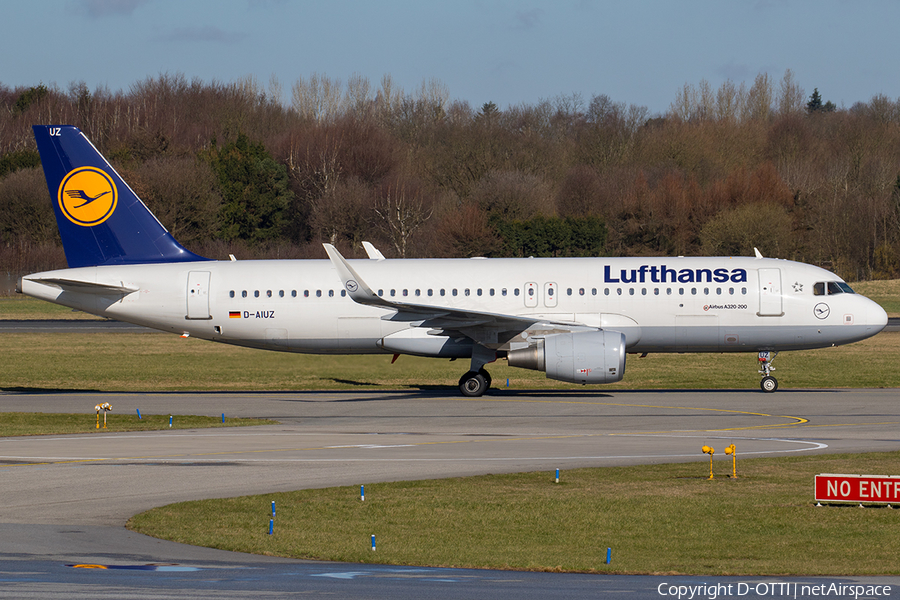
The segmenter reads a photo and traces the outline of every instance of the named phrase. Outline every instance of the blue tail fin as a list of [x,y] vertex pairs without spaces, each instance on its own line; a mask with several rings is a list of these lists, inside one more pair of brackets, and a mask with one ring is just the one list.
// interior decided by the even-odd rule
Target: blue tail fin
[[208,260],[186,250],[175,240],[80,130],[73,126],[34,126],[33,129],[69,267],[123,264],[180,262]]

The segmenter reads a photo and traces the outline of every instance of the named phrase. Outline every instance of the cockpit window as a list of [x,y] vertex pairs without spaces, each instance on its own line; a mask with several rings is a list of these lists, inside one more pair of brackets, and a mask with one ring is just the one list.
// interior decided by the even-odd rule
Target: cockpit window
[[813,294],[817,296],[822,295],[832,295],[844,293],[855,293],[849,285],[843,282],[833,281],[827,282],[818,282],[813,285]]
[[852,294],[856,293],[852,289],[847,283],[843,282],[829,282],[829,293],[839,293],[831,291],[831,286],[834,285],[838,287],[842,292]]

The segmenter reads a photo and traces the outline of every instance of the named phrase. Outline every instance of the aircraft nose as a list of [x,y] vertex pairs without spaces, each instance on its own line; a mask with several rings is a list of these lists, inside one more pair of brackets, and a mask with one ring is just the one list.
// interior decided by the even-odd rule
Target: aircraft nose
[[870,300],[870,302],[866,312],[866,322],[867,326],[874,334],[883,330],[888,322],[888,316],[885,310],[880,305],[875,302]]

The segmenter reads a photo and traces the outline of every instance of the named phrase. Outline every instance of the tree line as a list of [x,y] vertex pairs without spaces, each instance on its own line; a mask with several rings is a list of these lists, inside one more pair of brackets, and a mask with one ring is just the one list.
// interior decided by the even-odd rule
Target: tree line
[[807,96],[788,70],[779,81],[761,73],[750,86],[727,81],[716,90],[706,81],[679,89],[667,113],[652,115],[645,107],[621,103],[601,94],[586,98],[577,93],[504,108],[489,101],[478,107],[451,98],[448,89],[435,79],[407,92],[386,76],[376,85],[357,75],[344,82],[317,74],[292,84],[289,103],[275,78],[264,85],[251,78],[229,83],[189,80],[178,74],[164,74],[133,83],[127,91],[91,90],[78,81],[63,89],[45,84],[0,90],[0,263],[9,272],[23,272],[65,266],[31,128],[31,124],[72,124],[80,127],[177,239],[194,252],[214,258],[236,257],[324,258],[321,241],[334,243],[350,256],[365,256],[360,242],[370,240],[388,257],[454,256],[751,255],[755,246],[765,255],[824,265],[847,279],[900,277],[900,102],[880,95],[844,108],[825,100],[817,88]]

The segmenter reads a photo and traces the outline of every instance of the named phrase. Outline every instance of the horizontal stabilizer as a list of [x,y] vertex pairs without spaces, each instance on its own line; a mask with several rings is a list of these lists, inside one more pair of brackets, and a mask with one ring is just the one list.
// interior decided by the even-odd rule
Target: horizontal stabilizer
[[94,282],[59,278],[27,278],[32,282],[45,285],[67,291],[102,295],[117,294],[127,294],[138,291],[140,288],[136,286],[106,284]]

